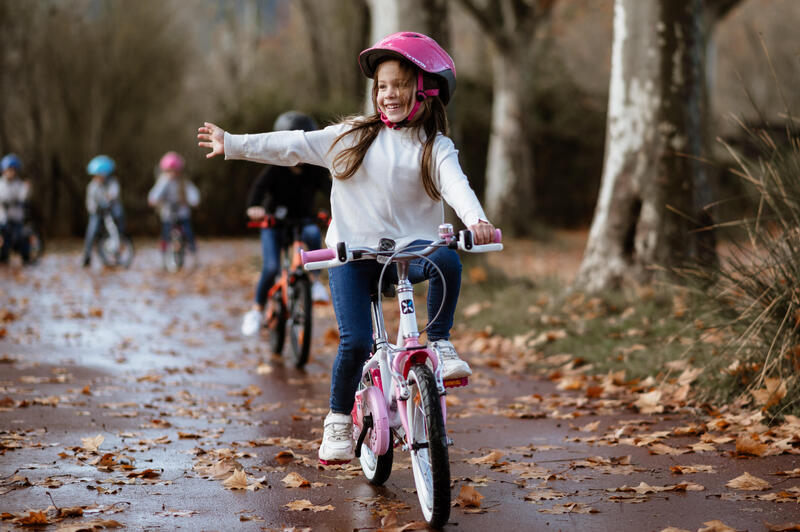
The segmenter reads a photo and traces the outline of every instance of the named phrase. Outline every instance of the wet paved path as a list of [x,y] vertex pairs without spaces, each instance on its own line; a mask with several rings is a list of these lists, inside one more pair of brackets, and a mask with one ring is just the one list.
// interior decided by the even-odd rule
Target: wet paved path
[[[51,252],[38,267],[0,269],[0,512],[28,515],[29,511],[83,506],[84,515],[52,526],[111,518],[133,530],[278,530],[289,528],[320,530],[377,530],[385,515],[396,515],[398,527],[421,519],[407,456],[397,452],[395,470],[384,488],[370,487],[356,467],[318,469],[315,457],[327,404],[330,367],[335,349],[334,321],[329,307],[318,307],[312,362],[301,372],[267,356],[266,338],[242,338],[238,332],[241,314],[247,308],[258,265],[255,241],[202,242],[203,265],[191,274],[163,275],[153,249],[140,249],[131,271],[77,268],[77,254]],[[453,500],[469,484],[483,496],[479,508],[454,507],[446,530],[662,530],[670,526],[693,531],[716,519],[738,530],[766,530],[765,523],[800,522],[800,479],[773,474],[800,467],[798,457],[788,454],[739,461],[728,455],[734,444],[720,441],[711,452],[655,455],[641,438],[685,449],[699,440],[689,429],[679,436],[674,429],[699,421],[684,414],[644,416],[618,401],[593,402],[576,393],[558,391],[552,382],[491,367],[496,357],[474,357],[477,374],[470,387],[453,392],[449,400]],[[725,483],[747,472],[769,481],[772,489],[759,492],[731,490]],[[224,482],[234,469],[243,469],[251,489],[227,489]],[[311,487],[288,487],[283,480],[293,471],[311,483]],[[676,476],[671,466],[702,464],[701,472]],[[686,491],[686,486],[653,493],[639,483],[652,487],[700,485],[703,491]],[[306,499],[318,510],[292,511],[287,505]],[[786,503],[757,499],[756,495],[783,492]],[[0,529],[16,529],[12,515],[2,515]],[[639,490],[608,491],[625,486]]]

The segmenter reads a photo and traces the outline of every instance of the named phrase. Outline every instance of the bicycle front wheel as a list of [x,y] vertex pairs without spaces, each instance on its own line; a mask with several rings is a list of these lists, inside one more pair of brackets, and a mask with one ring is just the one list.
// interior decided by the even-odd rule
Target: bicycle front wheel
[[416,364],[409,370],[408,383],[411,394],[406,403],[409,431],[408,440],[411,447],[412,468],[419,500],[424,517],[431,527],[440,528],[445,525],[449,517],[450,507],[450,481],[449,458],[445,425],[435,379],[430,367],[423,364]]
[[37,263],[44,253],[45,244],[44,239],[40,231],[35,227],[28,225],[25,229],[24,238],[28,239],[29,253],[29,263],[33,264]]
[[271,353],[281,356],[285,341],[287,320],[286,315],[286,307],[283,301],[281,290],[276,290],[268,304],[267,326],[269,333],[269,342]]
[[167,271],[171,273],[175,273],[181,269],[184,265],[185,247],[184,239],[182,233],[178,230],[173,230],[170,234],[170,239],[167,246],[167,249],[164,255],[164,266]]
[[100,258],[104,265],[112,267],[115,266],[121,266],[127,268],[131,265],[135,252],[132,239],[126,235],[120,235],[117,242],[107,236],[101,237],[97,247]]
[[310,281],[308,277],[299,277],[292,287],[289,304],[289,316],[288,325],[292,350],[292,361],[297,368],[301,368],[308,362],[312,335],[312,302]]

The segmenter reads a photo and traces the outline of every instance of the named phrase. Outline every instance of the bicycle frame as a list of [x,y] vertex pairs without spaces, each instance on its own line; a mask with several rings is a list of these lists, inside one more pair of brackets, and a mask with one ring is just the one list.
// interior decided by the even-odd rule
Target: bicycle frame
[[[410,261],[416,258],[425,259],[442,246],[477,252],[502,250],[500,230],[494,233],[494,243],[474,247],[471,232],[463,230],[457,238],[449,224],[439,226],[440,239],[417,251],[409,247],[395,252],[393,241],[381,241],[379,248],[349,248],[342,241],[337,248],[300,253],[307,270],[339,266],[352,260],[375,259],[384,264],[378,283],[377,294],[371,297],[371,317],[375,350],[364,364],[352,414],[355,455],[361,459],[362,470],[372,484],[382,485],[391,473],[395,438],[411,455],[412,469],[422,512],[427,522],[436,529],[447,522],[450,510],[450,477],[448,447],[452,442],[446,431],[446,387],[466,384],[466,378],[443,383],[441,353],[419,343],[420,333],[417,323],[412,284],[408,278]],[[396,344],[390,343],[384,321],[381,303],[383,273],[392,263],[397,270],[397,296],[400,315]],[[390,415],[396,407],[397,415]]]
[[[404,435],[410,434],[407,417],[406,402],[410,396],[407,379],[409,370],[414,364],[424,364],[429,361],[433,369],[443,415],[446,423],[445,386],[441,376],[441,367],[439,355],[429,348],[419,343],[420,333],[418,329],[413,293],[413,286],[408,279],[408,267],[410,260],[406,259],[395,262],[398,271],[397,298],[401,317],[398,329],[397,343],[393,345],[389,342],[379,298],[375,296],[371,303],[373,334],[376,349],[364,365],[362,372],[362,381],[369,385],[378,386],[383,393],[382,406],[371,405],[371,410],[379,419],[373,419],[376,433],[384,427],[397,429],[389,418],[389,412],[393,397],[397,402],[397,408]],[[354,421],[360,426],[359,412],[354,412]],[[410,449],[414,442],[405,441],[404,450]]]
[[115,253],[120,247],[120,234],[117,225],[114,220],[110,212],[106,212],[103,217],[103,222],[105,229],[112,244],[112,247]]
[[288,290],[298,275],[306,275],[303,268],[301,252],[306,250],[306,246],[300,237],[299,230],[295,227],[292,244],[288,246],[282,246],[280,263],[281,263],[280,275],[268,292],[267,301],[270,301],[276,292],[280,291],[284,304],[288,306],[289,295]]

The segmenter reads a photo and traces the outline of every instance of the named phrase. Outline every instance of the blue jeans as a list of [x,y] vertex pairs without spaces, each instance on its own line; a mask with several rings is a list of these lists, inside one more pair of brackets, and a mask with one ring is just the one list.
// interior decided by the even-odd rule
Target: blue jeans
[[162,221],[161,238],[164,243],[168,242],[170,238],[170,233],[174,225],[175,226],[179,226],[183,233],[184,238],[186,242],[188,250],[193,253],[196,252],[196,242],[191,223],[190,218],[180,218],[174,221]]
[[[90,214],[85,238],[84,253],[84,257],[91,257],[91,249],[97,237],[100,230],[100,226],[103,222],[103,217],[102,213],[99,212]],[[109,208],[118,230],[120,234],[125,234],[123,207],[120,203],[113,203]]]
[[[263,262],[260,278],[255,291],[255,303],[263,307],[266,303],[268,293],[274,284],[276,276],[280,270],[280,252],[284,244],[283,239],[284,232],[282,229],[264,228],[261,232],[262,258]],[[301,239],[310,250],[321,248],[321,235],[320,228],[315,224],[309,224],[303,227],[301,234]]]
[[30,244],[28,239],[23,236],[23,223],[8,220],[4,225],[0,226],[0,233],[2,236],[2,247],[0,247],[0,262],[7,262],[11,251],[15,250],[19,252],[24,262],[29,261],[29,256]]
[[[334,309],[338,324],[340,339],[337,355],[332,369],[330,407],[333,412],[350,414],[352,408],[363,365],[369,356],[373,345],[370,295],[377,293],[377,285],[382,266],[375,261],[366,260],[353,262],[329,270],[329,281]],[[457,252],[447,248],[440,248],[428,257],[441,269],[447,288],[441,313],[427,331],[429,341],[449,338],[460,290],[461,274],[461,264]],[[433,266],[425,259],[413,259],[409,266],[409,280],[413,283],[429,280],[427,303],[428,316],[432,318],[438,310],[443,298],[443,282]],[[385,282],[397,283],[396,266],[390,266],[385,273]],[[414,244],[423,243],[428,241],[415,241]]]

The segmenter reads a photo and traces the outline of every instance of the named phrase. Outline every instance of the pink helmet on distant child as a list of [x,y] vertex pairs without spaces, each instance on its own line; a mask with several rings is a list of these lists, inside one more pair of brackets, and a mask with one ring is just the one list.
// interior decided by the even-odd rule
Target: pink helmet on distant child
[[169,151],[160,159],[159,166],[162,171],[168,171],[181,172],[185,166],[185,162],[182,156],[173,151]]
[[[452,58],[431,38],[423,34],[412,32],[399,32],[387,36],[371,47],[361,52],[359,56],[359,64],[363,73],[370,78],[374,78],[378,66],[384,59],[403,59],[409,61],[420,69],[417,82],[416,102],[406,121],[410,120],[416,112],[421,102],[430,96],[438,96],[445,105],[449,102],[456,89],[456,70]],[[422,72],[429,74],[435,79],[440,88],[424,90]],[[391,127],[397,126],[383,120]]]

